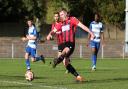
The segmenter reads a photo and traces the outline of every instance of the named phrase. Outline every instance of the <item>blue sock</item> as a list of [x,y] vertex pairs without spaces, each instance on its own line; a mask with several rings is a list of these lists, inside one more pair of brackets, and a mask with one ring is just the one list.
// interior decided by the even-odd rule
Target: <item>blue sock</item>
[[42,60],[41,56],[40,55],[39,57],[34,58],[37,60],[35,61],[38,61]]
[[96,54],[92,54],[92,66],[96,66],[97,57]]
[[29,59],[26,59],[26,62],[27,70],[31,69],[30,68],[30,63]]

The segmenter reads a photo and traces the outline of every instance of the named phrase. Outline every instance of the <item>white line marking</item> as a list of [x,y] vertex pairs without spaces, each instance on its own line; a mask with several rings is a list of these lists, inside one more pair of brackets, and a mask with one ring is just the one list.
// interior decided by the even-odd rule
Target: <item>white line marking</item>
[[39,87],[51,89],[66,89],[68,88],[58,87],[51,86],[43,85],[35,84],[29,83],[25,82],[27,83],[23,82],[12,81],[2,80],[4,81],[0,81],[2,83],[8,83],[13,84],[26,85],[35,87]]
[[33,85],[30,83],[26,83],[14,81],[10,81],[4,80],[2,81],[0,81],[0,82],[5,83],[17,84],[22,85]]

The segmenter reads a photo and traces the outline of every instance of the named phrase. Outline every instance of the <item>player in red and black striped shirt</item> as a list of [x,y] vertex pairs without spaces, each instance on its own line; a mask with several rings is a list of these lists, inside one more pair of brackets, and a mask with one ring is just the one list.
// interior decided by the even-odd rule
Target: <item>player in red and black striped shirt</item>
[[56,67],[56,65],[63,61],[67,70],[72,74],[75,76],[78,81],[83,81],[82,77],[77,73],[74,67],[70,64],[68,60],[70,56],[73,52],[75,47],[75,32],[74,27],[78,26],[82,28],[82,29],[90,34],[92,40],[94,38],[94,34],[84,25],[77,19],[74,17],[69,17],[68,18],[66,9],[62,9],[59,13],[62,26],[61,27],[62,33],[63,43],[63,47],[62,51],[63,50],[60,56],[59,57],[54,59],[53,62],[53,67]]
[[47,40],[49,40],[54,37],[52,36],[55,34],[57,38],[58,50],[58,56],[61,54],[62,50],[62,45],[63,41],[62,34],[61,26],[62,26],[60,21],[59,20],[59,14],[60,13],[56,12],[54,14],[54,23],[52,25],[51,30],[47,37]]
[[[52,25],[51,30],[48,36],[47,35],[47,40],[51,40],[49,39],[52,38],[53,35],[56,34],[58,46],[58,58],[60,56],[62,51],[63,51],[64,46],[63,42],[62,31],[61,27],[62,25],[59,19],[59,14],[60,13],[56,12],[54,14],[54,23]],[[67,71],[66,71],[67,73],[69,72]],[[69,61],[70,61],[70,60],[69,59]]]

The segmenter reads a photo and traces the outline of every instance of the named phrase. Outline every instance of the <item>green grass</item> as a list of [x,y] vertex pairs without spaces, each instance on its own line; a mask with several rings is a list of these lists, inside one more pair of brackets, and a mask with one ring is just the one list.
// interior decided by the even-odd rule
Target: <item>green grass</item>
[[91,61],[89,60],[80,59],[78,60],[72,60],[72,64],[77,70],[85,79],[86,81],[82,83],[80,83],[76,82],[74,76],[73,76],[70,74],[65,74],[65,69],[62,64],[58,65],[54,70],[49,63],[50,62],[50,58],[46,60],[46,64],[44,64],[41,62],[31,63],[31,67],[35,75],[35,79],[31,82],[26,81],[24,77],[24,76],[26,69],[25,63],[23,59],[1,59],[0,62],[0,89],[128,89],[128,60],[124,60],[122,59],[118,60],[114,59],[112,60],[108,59],[104,60],[98,60],[97,67],[97,71],[92,72],[90,69]]

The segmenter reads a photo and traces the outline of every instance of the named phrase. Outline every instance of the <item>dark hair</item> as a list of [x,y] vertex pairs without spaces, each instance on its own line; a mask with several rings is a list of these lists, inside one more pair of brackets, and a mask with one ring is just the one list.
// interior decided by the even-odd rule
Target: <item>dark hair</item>
[[59,16],[59,12],[54,12],[54,14],[58,14]]
[[95,13],[96,16],[97,14],[98,18],[100,18],[100,14],[99,13]]
[[26,20],[29,21],[33,22],[33,19],[29,18]]
[[60,11],[64,11],[67,12],[66,8],[61,8]]

